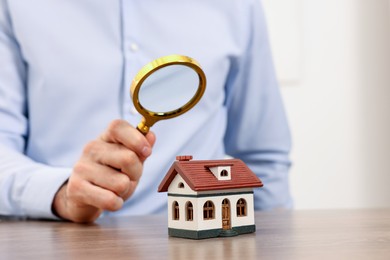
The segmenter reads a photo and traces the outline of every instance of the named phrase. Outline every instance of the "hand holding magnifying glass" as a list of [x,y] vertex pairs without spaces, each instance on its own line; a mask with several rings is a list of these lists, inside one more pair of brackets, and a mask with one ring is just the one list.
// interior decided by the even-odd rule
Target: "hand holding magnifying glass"
[[157,121],[172,118],[180,115],[186,112],[196,105],[201,98],[206,88],[206,78],[204,73],[197,61],[189,57],[180,55],[169,55],[157,59],[149,63],[142,68],[134,78],[130,89],[131,95],[134,105],[137,110],[143,117],[142,121],[138,124],[137,129],[145,135],[148,133],[150,127],[154,125]]
[[[53,210],[59,217],[76,222],[91,222],[98,218],[104,210],[116,211],[122,207],[124,201],[128,199],[134,191],[142,172],[142,166],[144,161],[150,154],[154,142],[153,134],[144,140],[128,139],[126,135],[135,131],[128,123],[118,120],[113,124],[97,139],[87,144],[68,181],[57,192],[53,201]],[[205,75],[197,62],[187,56],[171,55],[153,61],[142,68],[133,81],[131,88],[131,94],[135,107],[144,117],[138,127],[139,131],[146,135],[153,124],[159,120],[175,117],[184,113],[193,107],[200,99],[205,91],[206,81]],[[129,177],[125,182],[124,176]],[[123,185],[114,185],[122,182]]]

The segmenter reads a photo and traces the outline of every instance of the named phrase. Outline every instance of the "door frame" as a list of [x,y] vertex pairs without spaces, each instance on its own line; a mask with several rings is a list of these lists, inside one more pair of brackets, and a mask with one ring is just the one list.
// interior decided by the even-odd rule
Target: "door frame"
[[[222,217],[222,229],[225,230],[230,230],[231,228],[231,211],[230,200],[227,198],[225,198],[222,202],[221,208],[222,210],[221,219]],[[223,203],[226,202],[228,203]]]

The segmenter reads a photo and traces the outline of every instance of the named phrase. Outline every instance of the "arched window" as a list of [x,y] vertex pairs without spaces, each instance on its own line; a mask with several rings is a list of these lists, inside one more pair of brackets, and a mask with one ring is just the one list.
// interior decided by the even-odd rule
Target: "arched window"
[[236,210],[237,208],[237,217],[242,217],[247,215],[247,207],[245,199],[241,198],[237,201]]
[[189,221],[193,221],[193,207],[192,203],[188,201],[186,204],[186,220]]
[[174,201],[172,205],[172,211],[173,209],[172,214],[173,220],[179,220],[179,205],[177,201]]
[[228,171],[224,169],[223,171],[222,169],[220,176],[223,177],[227,177],[228,175]]
[[178,184],[178,188],[184,188],[184,186],[183,182],[181,182]]
[[213,202],[209,200],[210,201],[206,201],[203,207],[204,220],[214,219],[214,206]]

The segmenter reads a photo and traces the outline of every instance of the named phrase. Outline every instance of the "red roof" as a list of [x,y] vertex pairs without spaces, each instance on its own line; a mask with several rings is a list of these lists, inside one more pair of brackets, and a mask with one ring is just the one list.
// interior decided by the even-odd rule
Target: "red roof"
[[[263,185],[260,179],[248,168],[244,162],[238,159],[214,160],[189,160],[186,156],[186,160],[175,161],[160,184],[157,192],[166,192],[170,184],[176,175],[179,174],[194,191],[203,191],[238,188],[245,188],[262,187]],[[217,166],[231,166],[231,180],[218,180],[208,168]]]

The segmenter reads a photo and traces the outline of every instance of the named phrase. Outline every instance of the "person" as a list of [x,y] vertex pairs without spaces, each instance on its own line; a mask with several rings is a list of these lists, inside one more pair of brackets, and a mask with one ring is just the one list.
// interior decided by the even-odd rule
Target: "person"
[[[100,216],[154,214],[166,211],[166,194],[157,193],[157,187],[177,155],[193,155],[194,159],[217,159],[229,155],[243,160],[263,181],[264,187],[255,191],[255,210],[261,210],[292,207],[288,183],[289,157],[291,138],[274,70],[261,3],[257,0],[139,1],[91,1],[87,3],[78,1],[20,1],[0,0],[0,215],[50,219],[62,219],[77,222],[93,222]],[[157,123],[145,137],[134,128],[142,117],[134,110],[129,93],[130,82],[140,68],[152,60],[170,54],[181,54],[195,58],[201,65],[207,77],[207,88],[200,102],[189,112],[177,118]]]

